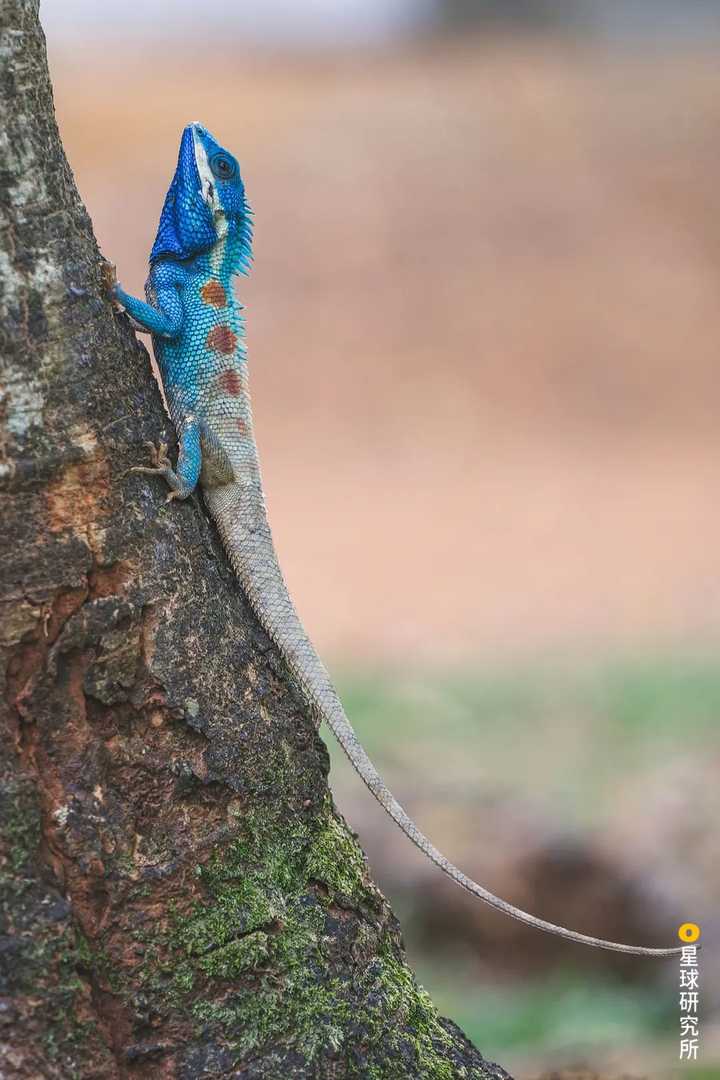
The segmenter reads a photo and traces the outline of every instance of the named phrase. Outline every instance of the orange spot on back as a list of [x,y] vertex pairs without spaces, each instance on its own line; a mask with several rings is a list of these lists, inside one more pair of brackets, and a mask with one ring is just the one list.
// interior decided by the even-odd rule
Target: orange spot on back
[[209,332],[206,339],[206,345],[208,349],[218,352],[224,355],[231,355],[235,350],[237,343],[237,337],[231,328],[225,324],[221,324],[212,328]]
[[241,379],[237,371],[230,369],[222,373],[219,377],[218,381],[220,386],[224,392],[231,396],[239,396],[242,389],[242,384]]
[[236,427],[240,435],[245,436],[248,431],[248,426],[245,420],[241,418],[236,418]]
[[216,308],[221,308],[225,306],[227,302],[227,298],[225,290],[221,283],[214,279],[209,279],[203,286],[200,291],[200,296],[205,303]]

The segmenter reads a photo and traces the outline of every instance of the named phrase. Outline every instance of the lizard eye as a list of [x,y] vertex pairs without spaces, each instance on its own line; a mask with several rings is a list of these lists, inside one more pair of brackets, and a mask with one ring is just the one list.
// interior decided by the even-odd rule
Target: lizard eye
[[209,163],[213,173],[219,180],[228,180],[234,178],[237,173],[237,165],[230,157],[222,153],[218,153],[213,156]]

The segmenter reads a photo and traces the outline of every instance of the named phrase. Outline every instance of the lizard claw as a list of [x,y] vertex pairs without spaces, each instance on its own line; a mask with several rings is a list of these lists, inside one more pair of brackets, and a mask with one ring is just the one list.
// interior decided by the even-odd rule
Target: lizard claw
[[161,474],[167,476],[168,472],[172,472],[172,465],[167,452],[168,448],[166,443],[160,442],[157,444],[150,442],[146,442],[145,446],[149,447],[152,464],[151,466],[133,466],[127,471],[130,472],[148,474]]
[[[172,468],[172,464],[168,456],[168,445],[161,441],[156,444],[152,442],[146,442],[145,445],[149,448],[152,464],[152,469],[161,471],[167,468]],[[136,467],[136,471],[143,468],[144,467]]]
[[103,261],[100,270],[100,277],[103,290],[109,298],[115,311],[123,311],[124,309],[117,297],[116,292],[118,285],[116,271],[116,267],[108,261]]

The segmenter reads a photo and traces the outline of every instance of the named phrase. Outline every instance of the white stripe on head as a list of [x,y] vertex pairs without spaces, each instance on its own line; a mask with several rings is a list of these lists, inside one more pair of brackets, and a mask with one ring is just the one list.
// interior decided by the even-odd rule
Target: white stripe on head
[[204,130],[199,123],[192,124],[195,159],[201,183],[200,196],[213,214],[215,227],[218,241],[211,255],[211,266],[217,273],[222,265],[225,249],[225,240],[228,230],[228,224],[227,217],[223,209],[208,160],[207,153],[199,134],[199,130]]
[[223,210],[212,170],[207,159],[207,153],[199,133],[204,130],[203,124],[192,123],[192,143],[195,154],[195,160],[200,176],[200,197],[213,215],[218,241],[210,258],[210,265],[217,273],[222,265],[222,261],[225,256],[225,242],[228,232],[228,219],[226,214]]
[[200,196],[213,213],[221,209],[220,202],[209,164],[206,151],[198,132],[202,126],[194,122],[192,125],[195,159],[201,183]]

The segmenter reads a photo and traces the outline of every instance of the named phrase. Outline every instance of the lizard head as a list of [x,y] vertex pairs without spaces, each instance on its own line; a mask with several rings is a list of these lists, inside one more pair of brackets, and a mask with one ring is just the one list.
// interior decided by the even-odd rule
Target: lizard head
[[162,257],[186,259],[209,249],[222,237],[233,231],[239,237],[241,249],[241,268],[246,268],[250,258],[251,232],[251,214],[245,198],[245,191],[237,160],[215,140],[200,123],[191,123],[183,130],[177,167],[163,206],[157,235],[150,257],[151,263]]

